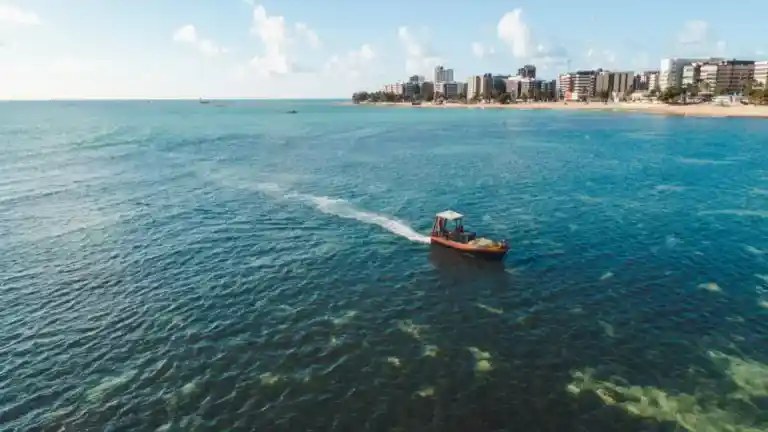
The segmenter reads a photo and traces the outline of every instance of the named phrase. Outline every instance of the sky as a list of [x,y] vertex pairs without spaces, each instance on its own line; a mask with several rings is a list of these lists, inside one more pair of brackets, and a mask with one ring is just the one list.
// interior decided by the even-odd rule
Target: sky
[[768,4],[765,0],[742,0],[735,11],[729,2],[709,1],[692,8],[689,3],[649,0],[634,3],[599,0],[577,4],[564,0],[539,1],[453,0],[391,1],[327,0],[0,0],[0,99],[163,98],[347,98],[356,90],[375,90],[416,73],[430,77],[436,64],[454,69],[457,81],[479,73],[513,73],[525,63],[534,63],[543,79],[571,70],[600,67],[615,70],[658,69],[661,57],[717,56],[760,60],[768,60],[768,39],[764,33]]

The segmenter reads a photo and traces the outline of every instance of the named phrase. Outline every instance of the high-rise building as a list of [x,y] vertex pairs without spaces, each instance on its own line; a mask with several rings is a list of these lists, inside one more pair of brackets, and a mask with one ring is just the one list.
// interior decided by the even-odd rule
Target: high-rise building
[[483,76],[477,75],[473,75],[468,78],[466,84],[466,91],[467,99],[472,99],[481,97],[481,91]]
[[402,95],[404,92],[404,85],[405,84],[397,82],[399,83],[385,85],[383,89],[384,93],[391,93],[397,95]]
[[633,72],[613,72],[613,83],[612,87],[611,92],[619,95],[623,95],[631,92],[633,84],[633,80],[634,76]]
[[596,75],[603,71],[599,70],[589,70],[577,71],[573,73],[571,78],[572,82],[572,91],[573,99],[587,98],[595,95]]
[[652,71],[647,73],[647,90],[652,91],[660,91],[660,71]]
[[666,58],[661,60],[661,64],[659,78],[659,89],[663,91],[671,87],[682,87],[683,67],[695,63],[712,63],[724,60],[720,58],[690,59],[680,58]]
[[462,83],[454,82],[440,82],[435,85],[435,92],[441,94],[446,99],[453,100],[457,99],[464,89]]
[[421,85],[420,89],[420,93],[423,97],[427,98],[428,97],[434,96],[435,90],[435,86],[433,82],[429,81],[424,81]]
[[709,63],[702,65],[700,69],[700,76],[701,84],[704,90],[713,92],[716,95],[723,95],[729,93],[741,93],[750,86],[755,76],[755,62],[750,60],[732,60]]
[[524,65],[523,67],[518,69],[517,75],[522,78],[530,78],[535,79],[536,77],[536,67],[533,65]]
[[546,101],[557,100],[557,80],[551,80],[549,81],[543,81],[541,85],[541,94],[540,99]]
[[446,69],[441,65],[437,65],[434,70],[434,75],[433,79],[434,83],[449,82],[453,82],[454,78],[453,69]]
[[694,63],[683,66],[681,85],[681,87],[685,88],[691,86],[697,86],[700,79],[701,67],[703,64],[699,62]]
[[754,79],[760,87],[764,88],[768,88],[768,61],[759,61],[755,63],[754,70]]
[[557,81],[557,91],[558,99],[563,99],[568,100],[571,98],[570,95],[573,90],[573,73],[567,73],[565,74],[560,74]]
[[491,99],[493,92],[494,83],[494,79],[493,74],[489,73],[485,73],[482,78],[481,82],[480,93],[480,97],[485,100]]

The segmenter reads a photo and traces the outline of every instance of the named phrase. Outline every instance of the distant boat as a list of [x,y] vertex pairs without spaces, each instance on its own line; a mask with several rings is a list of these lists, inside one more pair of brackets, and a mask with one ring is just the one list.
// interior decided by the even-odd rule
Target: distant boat
[[296,114],[299,112],[295,110],[291,110],[286,112],[289,114]]
[[199,99],[199,103],[202,104],[208,104],[211,102],[208,100],[204,100],[202,97]]

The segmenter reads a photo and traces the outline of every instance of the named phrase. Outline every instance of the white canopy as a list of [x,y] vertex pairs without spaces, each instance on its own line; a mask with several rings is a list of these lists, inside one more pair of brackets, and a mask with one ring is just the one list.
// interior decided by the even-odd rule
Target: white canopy
[[436,214],[436,216],[442,218],[446,220],[451,221],[463,218],[464,217],[463,215],[451,210],[447,210]]

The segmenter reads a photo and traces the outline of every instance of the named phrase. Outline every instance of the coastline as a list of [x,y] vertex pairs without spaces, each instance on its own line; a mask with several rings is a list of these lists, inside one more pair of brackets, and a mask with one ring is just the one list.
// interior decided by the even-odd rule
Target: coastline
[[[741,105],[731,106],[722,106],[710,104],[675,105],[647,103],[629,103],[625,102],[604,104],[599,102],[587,104],[581,103],[570,103],[566,105],[562,102],[534,102],[509,104],[505,105],[492,103],[488,104],[476,104],[446,103],[442,105],[434,105],[430,103],[424,103],[420,105],[413,105],[409,102],[379,102],[375,103],[365,102],[358,106],[376,106],[406,108],[444,108],[485,109],[538,110],[566,110],[628,112],[693,117],[730,117],[753,118],[768,118],[768,106]],[[341,105],[356,105],[351,102],[342,102]]]

